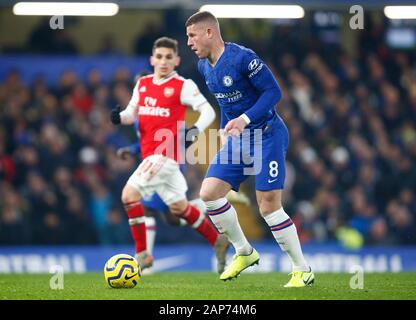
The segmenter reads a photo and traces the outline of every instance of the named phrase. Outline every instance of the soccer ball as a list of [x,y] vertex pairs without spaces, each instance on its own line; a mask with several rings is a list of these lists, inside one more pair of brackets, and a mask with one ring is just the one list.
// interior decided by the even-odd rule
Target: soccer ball
[[131,256],[127,254],[119,254],[111,257],[106,263],[104,267],[104,276],[107,283],[111,288],[131,288],[135,287],[140,280],[141,276],[141,272],[140,268],[135,259]]

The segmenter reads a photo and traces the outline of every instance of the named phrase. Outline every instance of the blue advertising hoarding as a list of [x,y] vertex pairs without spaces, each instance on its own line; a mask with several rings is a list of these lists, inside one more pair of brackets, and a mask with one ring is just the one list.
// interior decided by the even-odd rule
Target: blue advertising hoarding
[[[62,265],[65,272],[83,273],[88,272],[101,272],[107,259],[113,255],[121,253],[134,254],[132,246],[119,246],[115,247],[97,246],[61,247],[57,246],[47,247],[23,247],[0,247],[0,273],[48,273],[51,267],[55,265]],[[365,247],[356,251],[349,250],[337,245],[304,245],[305,256],[315,272],[349,272],[358,266],[366,272],[389,272],[416,271],[416,247]],[[171,271],[215,271],[216,262],[213,251],[209,246],[201,245],[175,244],[177,245],[160,245],[155,247],[155,259],[154,272]],[[243,272],[272,272],[276,271],[291,272],[291,264],[286,254],[282,253],[277,245],[270,243],[254,244],[261,256],[259,265],[249,269]],[[228,261],[232,258],[233,251],[229,250]]]

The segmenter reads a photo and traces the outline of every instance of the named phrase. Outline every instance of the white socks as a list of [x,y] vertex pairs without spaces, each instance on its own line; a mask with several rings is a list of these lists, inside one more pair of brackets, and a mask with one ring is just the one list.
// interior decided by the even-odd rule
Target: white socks
[[156,236],[156,219],[153,217],[149,217],[145,216],[146,236],[147,251],[151,256],[152,254]]
[[286,213],[282,207],[278,210],[264,217],[265,221],[269,226],[272,233],[277,242],[282,250],[286,252],[290,258],[292,262],[293,267],[293,271],[308,271],[310,270],[309,266],[305,260],[302,251],[296,228],[294,224],[290,218]]
[[[280,209],[264,217],[265,221],[269,226],[274,237],[282,250],[287,253],[292,262],[293,267],[293,271],[309,271],[310,269],[303,255],[296,228],[294,224],[282,207]],[[225,233],[235,249],[238,255],[249,255],[252,251],[252,247],[246,238],[240,226],[236,212],[233,207],[225,197],[217,200],[205,202],[207,209],[207,213],[210,218],[220,233]]]
[[247,240],[242,230],[238,221],[237,213],[233,207],[226,198],[221,198],[217,200],[205,202],[207,210],[208,215],[220,233],[225,233],[230,241],[234,247],[238,255],[249,255],[252,251],[252,247]]

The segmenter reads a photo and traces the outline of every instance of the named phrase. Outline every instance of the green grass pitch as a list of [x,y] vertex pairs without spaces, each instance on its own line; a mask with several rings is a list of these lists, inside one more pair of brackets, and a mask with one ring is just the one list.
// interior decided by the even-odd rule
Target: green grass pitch
[[315,273],[316,279],[314,286],[304,288],[288,289],[282,287],[288,281],[289,275],[282,273],[244,273],[236,280],[225,282],[220,281],[215,273],[191,272],[166,272],[156,274],[143,276],[139,284],[134,289],[113,289],[108,287],[101,273],[69,274],[64,274],[64,288],[60,290],[51,290],[50,285],[51,274],[0,274],[0,300],[35,300],[47,299],[52,300],[163,300],[301,300],[307,299],[320,300],[375,300],[416,299],[416,273],[364,273],[364,289],[351,289],[349,284],[352,274],[344,273]]

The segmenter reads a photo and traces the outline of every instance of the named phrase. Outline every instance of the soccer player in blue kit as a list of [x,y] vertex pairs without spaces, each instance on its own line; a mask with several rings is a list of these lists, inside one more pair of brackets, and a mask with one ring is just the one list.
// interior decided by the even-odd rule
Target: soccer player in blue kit
[[[293,266],[291,278],[285,287],[303,287],[314,283],[314,275],[303,254],[295,225],[282,207],[282,193],[285,177],[285,159],[289,140],[287,127],[274,108],[282,96],[281,89],[269,68],[252,50],[233,43],[223,41],[218,21],[214,15],[208,12],[196,12],[185,23],[189,46],[199,58],[198,69],[203,76],[210,92],[215,95],[221,110],[221,135],[223,146],[211,163],[201,187],[200,196],[206,205],[208,214],[219,231],[226,234],[236,251],[231,263],[220,276],[220,280],[229,280],[236,277],[245,269],[259,262],[260,258],[258,253],[250,244],[241,229],[236,212],[225,196],[231,189],[238,191],[240,184],[248,177],[247,172],[250,167],[255,169],[256,196],[260,211],[281,249],[288,254]],[[244,146],[244,135],[249,134],[249,151]],[[247,154],[252,157],[252,164],[242,160]],[[255,137],[259,129],[261,134],[260,143]],[[260,146],[260,154],[255,152],[256,147]],[[240,157],[235,161],[236,151]]]

